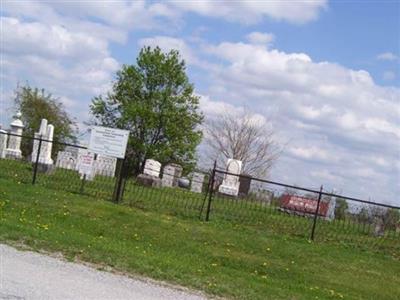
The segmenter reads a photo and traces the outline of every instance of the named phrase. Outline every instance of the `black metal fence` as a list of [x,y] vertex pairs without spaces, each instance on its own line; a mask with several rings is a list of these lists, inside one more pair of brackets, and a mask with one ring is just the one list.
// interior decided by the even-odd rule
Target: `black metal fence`
[[[223,219],[242,224],[248,223],[261,226],[278,234],[289,235],[320,241],[337,241],[358,246],[365,244],[377,246],[377,248],[389,248],[395,251],[400,251],[400,207],[381,203],[377,203],[327,192],[324,191],[322,186],[318,189],[312,189],[295,186],[263,179],[234,174],[214,167],[210,184],[213,188],[209,191],[204,210],[205,219]],[[227,191],[220,187],[225,184],[231,185],[234,195],[227,195]],[[237,188],[244,182],[250,189],[243,191]]]
[[[124,160],[98,155],[94,155],[90,173],[83,174],[80,163],[84,155],[90,155],[86,147],[64,143],[58,143],[39,138],[0,133],[0,178],[11,179],[19,183],[40,185],[47,188],[82,194],[95,199],[107,200],[149,211],[155,211],[208,221],[257,226],[262,230],[311,240],[343,243],[354,246],[373,245],[378,249],[400,252],[400,207],[367,201],[326,192],[322,188],[310,189],[262,179],[230,173],[215,166],[210,171],[197,171],[197,177],[187,174],[190,180],[189,185],[181,180],[181,176],[161,170],[162,178],[145,179],[133,176],[127,172],[128,168]],[[30,147],[19,155],[2,148],[1,141],[4,136],[18,138]]]

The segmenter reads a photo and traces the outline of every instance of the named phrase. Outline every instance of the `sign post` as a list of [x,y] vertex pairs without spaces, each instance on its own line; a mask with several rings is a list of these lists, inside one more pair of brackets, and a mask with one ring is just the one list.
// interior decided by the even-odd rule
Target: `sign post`
[[114,157],[121,159],[120,167],[118,173],[114,188],[113,201],[117,203],[121,201],[121,197],[123,193],[122,187],[123,183],[123,171],[125,159],[125,154],[130,131],[125,130],[110,128],[97,126],[93,126],[92,128],[88,150],[91,152],[102,155]]

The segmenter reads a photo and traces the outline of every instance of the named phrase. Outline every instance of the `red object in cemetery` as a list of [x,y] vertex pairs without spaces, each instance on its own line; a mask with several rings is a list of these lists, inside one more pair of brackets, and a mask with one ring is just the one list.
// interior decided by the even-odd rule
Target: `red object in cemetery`
[[[294,195],[288,195],[286,194],[281,197],[280,203],[281,209],[286,210],[284,211],[303,214],[315,214],[317,207],[317,199],[313,199]],[[318,215],[321,216],[326,217],[328,213],[329,203],[322,201],[321,200]]]

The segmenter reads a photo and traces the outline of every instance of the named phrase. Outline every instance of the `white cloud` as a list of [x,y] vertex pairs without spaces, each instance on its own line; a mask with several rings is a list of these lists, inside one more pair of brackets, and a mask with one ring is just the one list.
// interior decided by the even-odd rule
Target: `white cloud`
[[183,59],[189,64],[198,64],[199,61],[194,52],[186,43],[183,39],[176,38],[163,36],[156,36],[149,38],[143,38],[138,41],[138,43],[141,47],[145,46],[149,46],[154,47],[159,46],[163,52],[168,52],[173,49],[178,50]]
[[[11,92],[19,82],[23,84],[27,82],[33,86],[42,87],[56,96],[62,101],[74,116],[81,117],[83,111],[87,112],[90,99],[95,95],[105,92],[109,87],[114,73],[120,65],[111,55],[109,49],[110,40],[107,35],[115,31],[111,29],[104,34],[97,34],[90,31],[94,28],[109,28],[95,23],[77,19],[73,22],[64,16],[58,15],[56,11],[43,3],[31,2],[29,7],[16,3],[8,3],[5,8],[10,17],[1,17],[2,27],[0,49],[2,53],[1,72],[4,88]],[[12,97],[2,98],[2,106],[11,107]],[[7,123],[7,116],[1,115],[2,122]],[[47,17],[44,21],[41,17]]]
[[84,32],[74,32],[70,31],[64,27],[57,25],[49,25],[37,22],[22,22],[15,18],[1,17],[2,26],[2,36],[1,51],[4,53],[12,53],[15,55],[29,55],[34,54],[50,58],[85,59],[107,56],[108,54],[107,41],[96,38]]
[[265,44],[270,44],[274,41],[275,37],[272,33],[253,32],[252,32],[246,36],[250,43],[257,44],[262,44],[267,45]]
[[382,60],[393,61],[397,60],[399,57],[391,52],[386,52],[379,54],[377,57],[378,60]]
[[313,146],[305,147],[301,147],[295,146],[293,147],[289,147],[287,150],[289,153],[299,158],[309,160],[320,160],[324,161],[332,159],[333,161],[334,157],[330,155],[327,151],[319,147]]
[[[391,161],[399,163],[400,135],[400,89],[393,87],[383,87],[376,84],[368,72],[361,70],[354,70],[329,62],[315,62],[305,53],[287,53],[255,44],[221,42],[217,45],[209,45],[204,48],[207,54],[220,59],[211,70],[213,86],[209,90],[209,96],[230,103],[245,103],[253,112],[268,109],[274,112],[274,127],[279,129],[283,139],[289,141],[283,155],[292,159],[281,158],[275,169],[275,178],[289,178],[280,170],[296,170],[295,175],[289,176],[294,183],[312,186],[316,175],[326,175],[319,178],[333,181],[324,183],[331,187],[339,188],[349,194],[365,197],[382,194],[381,190],[393,191],[385,194],[385,201],[393,201],[394,189],[391,181],[400,179],[400,172],[384,162]],[[318,167],[323,173],[313,173],[314,177],[310,178],[309,170]],[[373,180],[376,184],[365,190],[358,188],[364,185]],[[328,175],[334,174],[335,178]]]
[[385,71],[383,74],[383,79],[387,81],[390,81],[395,79],[396,78],[396,74],[392,71]]
[[222,18],[229,21],[240,22],[246,24],[253,24],[261,22],[265,18],[270,18],[274,20],[283,21],[298,24],[303,24],[317,19],[321,11],[327,7],[327,0],[303,1],[243,1],[245,0],[231,1],[226,0],[220,1],[213,1],[209,0],[197,1],[181,1],[171,0],[168,2],[178,9],[184,11],[196,13],[203,16]]

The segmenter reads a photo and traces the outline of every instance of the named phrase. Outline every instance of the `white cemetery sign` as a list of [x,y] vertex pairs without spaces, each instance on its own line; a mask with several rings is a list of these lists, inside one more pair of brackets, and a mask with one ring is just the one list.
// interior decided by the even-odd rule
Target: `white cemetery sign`
[[[219,192],[225,194],[233,196],[237,196],[239,192],[239,185],[240,187],[239,176],[234,175],[226,174],[224,179],[222,183],[219,188]],[[230,173],[240,175],[242,164],[242,162],[238,160],[232,159],[228,159],[227,164],[227,172]]]
[[143,174],[156,177],[159,177],[161,167],[161,163],[155,160],[151,159],[147,159],[145,163]]
[[103,127],[97,126],[93,126],[91,132],[90,140],[88,150],[91,152],[103,155],[108,156],[119,158],[124,158],[128,140],[129,136],[129,131],[125,130]]
[[94,170],[93,166],[94,160],[94,154],[92,153],[81,153],[83,154],[79,155],[77,167],[78,168],[78,172],[82,175],[86,175],[87,178],[90,179],[94,177]]

